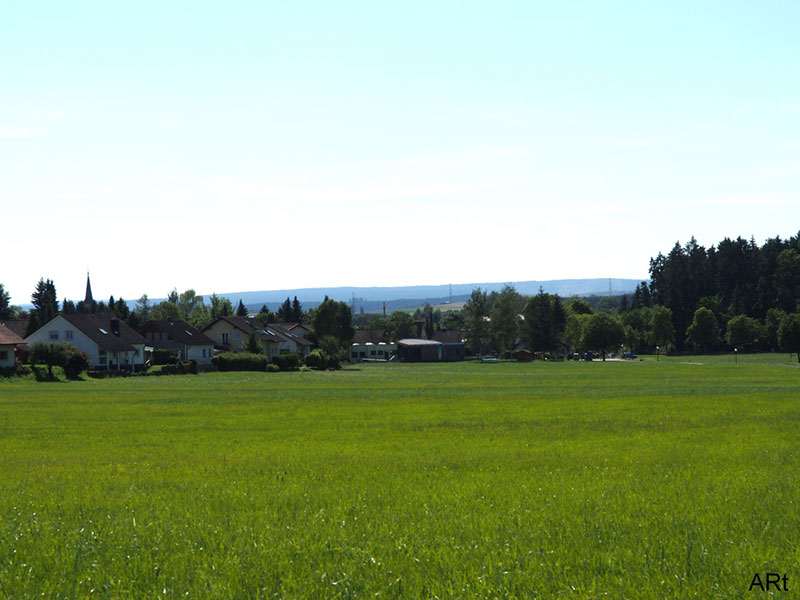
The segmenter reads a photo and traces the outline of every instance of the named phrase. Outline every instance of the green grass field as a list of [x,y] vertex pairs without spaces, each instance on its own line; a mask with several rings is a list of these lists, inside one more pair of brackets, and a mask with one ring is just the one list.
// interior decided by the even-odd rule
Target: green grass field
[[348,371],[277,374],[234,373],[59,383],[0,381],[0,597],[91,598],[751,598],[748,588],[755,572],[787,573],[790,598],[800,590],[800,369],[784,355],[761,360],[648,360],[630,363],[374,365]]

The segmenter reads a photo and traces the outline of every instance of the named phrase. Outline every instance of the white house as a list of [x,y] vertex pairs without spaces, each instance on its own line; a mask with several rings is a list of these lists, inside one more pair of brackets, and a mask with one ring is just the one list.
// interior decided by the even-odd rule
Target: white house
[[284,324],[266,324],[262,326],[267,332],[277,335],[281,341],[279,345],[279,352],[292,352],[301,354],[307,356],[314,344],[301,335],[306,330],[299,324],[293,324],[295,327],[288,327]]
[[249,336],[254,332],[257,339],[262,345],[264,353],[270,357],[277,355],[282,340],[276,333],[267,331],[255,323],[254,319],[242,316],[227,316],[218,318],[201,331],[213,341],[216,347],[224,351],[239,351],[243,350]]
[[17,346],[26,343],[23,339],[0,322],[0,368],[14,367],[16,359],[15,351]]
[[298,337],[307,338],[308,334],[313,331],[312,327],[308,324],[304,323],[279,323],[278,326],[292,334]]
[[223,350],[238,351],[242,350],[250,334],[254,332],[264,349],[264,353],[271,357],[283,352],[296,352],[306,356],[314,345],[309,340],[286,329],[283,325],[271,324],[259,324],[254,318],[241,316],[220,317],[202,330],[204,334],[211,338],[217,347]]
[[93,368],[103,370],[141,370],[144,364],[144,348],[147,340],[111,313],[87,314],[70,313],[58,315],[26,338],[25,342],[30,345],[39,342],[67,342],[86,352]]
[[181,319],[169,319],[149,321],[139,332],[147,341],[148,346],[169,350],[171,354],[175,355],[181,360],[196,360],[198,364],[205,365],[211,364],[214,353],[214,341]]

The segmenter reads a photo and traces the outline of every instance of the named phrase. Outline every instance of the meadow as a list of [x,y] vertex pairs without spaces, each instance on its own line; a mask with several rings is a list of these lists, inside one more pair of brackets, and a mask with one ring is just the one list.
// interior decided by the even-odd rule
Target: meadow
[[785,572],[790,592],[800,589],[800,406],[800,369],[784,355],[734,362],[732,358],[595,363],[372,365],[337,372],[227,373],[56,383],[0,380],[0,598],[747,598],[754,573]]

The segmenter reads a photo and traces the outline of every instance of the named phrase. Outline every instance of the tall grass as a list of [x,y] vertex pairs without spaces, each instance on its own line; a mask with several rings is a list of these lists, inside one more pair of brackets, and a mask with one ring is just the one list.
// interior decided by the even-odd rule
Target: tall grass
[[792,365],[659,362],[628,363],[374,365],[351,371],[273,374],[237,373],[48,384],[0,383],[0,597],[218,598],[475,597],[685,598],[746,597],[754,572],[781,571],[797,584],[800,462],[797,442],[800,370]]

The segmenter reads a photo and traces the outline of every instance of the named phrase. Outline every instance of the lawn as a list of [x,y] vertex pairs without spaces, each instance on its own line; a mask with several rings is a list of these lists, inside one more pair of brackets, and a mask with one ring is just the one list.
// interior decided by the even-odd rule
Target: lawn
[[747,598],[754,573],[786,572],[789,590],[800,590],[800,448],[800,369],[784,355],[762,360],[668,360],[615,363],[372,365],[346,371],[275,374],[232,373],[60,383],[0,382],[0,597],[97,598],[483,598]]

